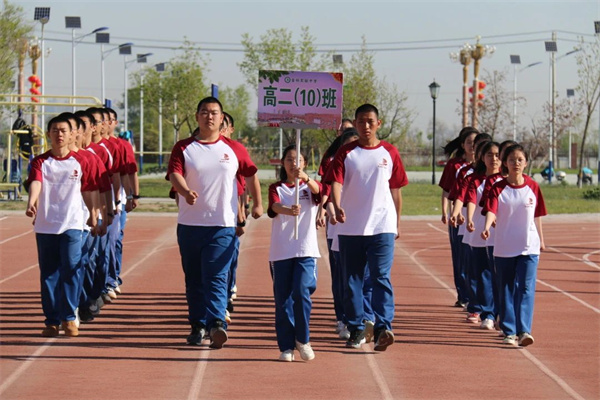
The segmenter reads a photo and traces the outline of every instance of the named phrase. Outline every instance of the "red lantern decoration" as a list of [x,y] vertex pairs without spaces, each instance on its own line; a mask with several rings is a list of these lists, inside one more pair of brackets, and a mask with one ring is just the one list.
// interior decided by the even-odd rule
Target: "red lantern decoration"
[[35,84],[36,80],[37,79],[38,79],[36,75],[33,75],[29,77],[28,80],[30,83]]
[[486,83],[482,81],[479,81],[478,84],[478,88],[481,90],[486,88]]

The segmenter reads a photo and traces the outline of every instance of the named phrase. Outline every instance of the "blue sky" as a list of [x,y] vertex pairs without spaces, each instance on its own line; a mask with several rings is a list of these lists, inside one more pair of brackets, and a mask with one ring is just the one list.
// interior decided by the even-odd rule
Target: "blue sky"
[[[460,117],[456,112],[462,84],[462,66],[449,60],[449,52],[458,51],[465,41],[475,44],[475,36],[480,35],[484,44],[495,44],[497,53],[481,62],[484,70],[509,70],[508,88],[512,90],[512,71],[509,60],[509,54],[520,54],[523,66],[540,60],[544,63],[519,73],[518,92],[527,98],[528,105],[519,118],[525,120],[541,115],[541,109],[549,94],[549,60],[542,41],[550,40],[552,30],[558,33],[558,56],[568,52],[576,45],[577,36],[583,34],[589,41],[593,32],[593,22],[600,19],[600,1],[424,1],[352,2],[330,1],[317,2],[193,1],[178,2],[142,1],[39,1],[19,0],[26,16],[33,19],[34,7],[50,6],[51,10],[50,22],[46,26],[46,38],[64,40],[45,43],[53,49],[46,59],[45,94],[71,94],[71,31],[65,28],[64,16],[81,16],[82,28],[75,34],[85,34],[100,26],[110,27],[111,43],[135,42],[134,53],[154,52],[147,65],[165,61],[175,55],[175,51],[138,46],[176,46],[164,40],[181,41],[185,37],[192,41],[211,43],[204,46],[233,50],[242,48],[230,44],[240,42],[242,34],[247,33],[257,39],[270,28],[289,28],[297,39],[302,26],[308,26],[320,49],[356,49],[364,36],[370,48],[375,49],[376,71],[409,95],[409,105],[416,113],[415,128],[426,130],[431,118],[431,101],[428,86],[434,78],[441,86],[437,107],[438,118],[451,126],[460,125]],[[100,45],[83,43],[77,46],[77,93],[100,97]],[[209,51],[209,81],[224,86],[236,86],[245,82],[237,66],[244,56],[240,51]],[[115,52],[106,59],[106,96],[120,102],[123,92],[123,58]],[[577,70],[574,56],[568,56],[557,63],[557,92],[563,98],[567,89],[577,86]],[[431,41],[408,45],[407,41]],[[345,59],[350,59],[351,53],[343,53]],[[40,25],[36,24],[36,32],[40,35]],[[132,64],[131,71],[139,68]]]

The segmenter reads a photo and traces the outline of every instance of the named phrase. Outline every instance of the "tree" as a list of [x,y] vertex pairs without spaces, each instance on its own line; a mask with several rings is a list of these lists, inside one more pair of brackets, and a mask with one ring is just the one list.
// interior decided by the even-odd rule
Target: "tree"
[[197,105],[200,99],[210,94],[208,86],[205,82],[206,61],[201,58],[199,51],[193,48],[189,42],[185,42],[182,48],[183,54],[168,61],[166,72],[158,72],[154,69],[144,69],[134,75],[135,84],[129,92],[130,103],[135,110],[135,100],[139,94],[141,79],[141,74],[144,74],[144,104],[157,111],[159,103],[159,98],[162,98],[162,106],[163,120],[175,129],[175,141],[179,140],[181,131],[185,126],[190,134],[196,128],[195,115]]
[[236,137],[241,140],[251,134],[253,130],[250,124],[249,116],[251,100],[250,99],[250,95],[245,86],[241,85],[234,88],[226,87],[220,90],[220,99],[225,111],[229,113],[234,119]]
[[19,42],[23,39],[30,35],[33,29],[32,25],[26,21],[22,8],[16,5],[9,3],[8,0],[3,0],[3,8],[0,12],[0,71],[3,71],[0,75],[0,93],[9,93],[13,88],[13,82],[17,73],[17,61],[19,57]]
[[596,35],[592,42],[586,43],[581,39],[581,51],[577,53],[576,58],[578,66],[579,85],[576,90],[583,104],[584,129],[582,133],[579,160],[579,170],[577,183],[580,188],[582,186],[583,170],[582,172],[585,148],[585,144],[592,117],[600,99],[600,35]]

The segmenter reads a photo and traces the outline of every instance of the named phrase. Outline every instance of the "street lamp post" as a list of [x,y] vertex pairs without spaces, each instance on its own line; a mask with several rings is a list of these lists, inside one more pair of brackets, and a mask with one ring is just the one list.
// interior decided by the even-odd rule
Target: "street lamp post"
[[510,59],[511,63],[514,67],[514,78],[513,101],[513,140],[517,142],[517,77],[519,73],[528,68],[541,64],[543,62],[538,62],[532,63],[520,69],[516,66],[521,64],[520,55],[510,55]]
[[[104,51],[103,44],[101,50],[101,99],[104,104],[106,100],[105,91],[105,71],[104,60],[114,51],[118,49],[120,52],[125,49],[128,49],[129,53],[127,54],[131,54],[131,47],[134,43],[128,42],[122,44],[117,47]],[[124,53],[119,53],[122,54]]]
[[[573,168],[572,161],[572,136],[570,127],[569,125],[568,140],[568,168]],[[567,89],[567,97],[569,100],[569,104],[570,112],[571,114],[572,105],[571,98],[574,97],[575,91],[574,89]]]
[[[41,68],[41,72],[40,76],[42,84],[40,90],[41,95],[44,95],[45,91],[45,51],[44,30],[45,24],[49,23],[50,13],[50,7],[36,7],[34,11],[34,20],[39,20],[41,24]],[[43,100],[42,103],[41,108],[40,125],[43,131],[45,128],[45,104],[44,106],[45,100]]]
[[435,185],[436,181],[435,174],[435,146],[436,124],[436,100],[438,96],[440,85],[434,81],[429,85],[430,93],[431,97],[433,101],[433,122],[432,145],[432,185]]
[[473,93],[472,125],[476,129],[478,125],[478,112],[479,90],[479,78],[478,80],[481,59],[486,56],[491,56],[495,51],[495,47],[486,45],[483,45],[479,42],[480,38],[478,35],[476,44],[471,51],[471,56],[474,61],[474,70]]
[[460,62],[463,67],[463,79],[462,102],[462,126],[465,127],[468,125],[468,67],[472,60],[471,53],[473,46],[467,43],[466,43],[460,51],[459,53],[450,53],[450,58],[454,61]]
[[[76,90],[76,45],[80,43],[84,38],[93,34],[107,30],[108,30],[108,27],[102,27],[94,29],[92,32],[76,37],[75,34],[75,29],[81,29],[81,18],[78,16],[65,16],[65,22],[66,28],[72,30],[72,91],[73,103],[75,102]],[[73,110],[75,110],[75,106],[74,104]]]
[[162,152],[163,146],[163,135],[162,112],[162,75],[160,73],[165,71],[165,63],[160,63],[155,65],[156,72],[159,72],[159,102],[158,108],[159,116],[159,141],[158,145],[159,157],[159,168],[162,167],[163,156]]
[[555,55],[557,51],[556,36],[556,32],[553,32],[552,37],[552,41],[545,41],[545,50],[550,53],[550,62],[551,74],[550,85],[551,115],[551,121],[550,140],[549,153],[548,176],[548,181],[551,185],[553,174],[554,146],[555,113]]
[[[599,136],[598,134],[599,140],[598,145],[597,166],[597,183],[600,187],[600,100],[599,103],[598,111],[599,121]],[[600,36],[600,21],[594,21],[595,34],[599,36]]]
[[[143,54],[138,54],[134,60],[128,60],[125,56],[124,61],[124,108],[125,106],[124,113],[124,128],[126,132],[128,129],[128,76],[127,72],[128,68],[128,65],[134,62],[142,63],[146,63],[147,59],[153,53],[147,53]],[[125,54],[124,52],[120,54]],[[130,52],[130,46],[129,49]]]

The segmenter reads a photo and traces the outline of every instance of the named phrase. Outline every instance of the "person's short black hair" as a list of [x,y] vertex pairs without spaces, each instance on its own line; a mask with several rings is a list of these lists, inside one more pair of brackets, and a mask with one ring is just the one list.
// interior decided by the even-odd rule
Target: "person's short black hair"
[[[70,120],[74,120],[76,125],[76,128],[79,129],[83,125],[83,121],[77,116],[73,113],[69,112],[64,112],[59,115]],[[71,125],[71,129],[75,128],[70,124]]]
[[228,113],[227,112],[223,112],[224,116],[224,120],[227,120],[228,125],[233,128],[234,126],[234,120],[232,116]]
[[113,109],[109,107],[105,107],[104,109],[108,111],[108,112],[114,116],[115,120],[119,119],[118,118],[117,112]]
[[379,114],[378,110],[374,105],[366,103],[357,108],[355,112],[355,119],[358,118],[358,115],[364,113],[374,112],[376,114],[377,118],[379,118]]
[[72,130],[72,126],[70,121],[68,117],[63,116],[64,113],[50,119],[47,124],[47,131],[49,132],[54,124],[61,123],[66,123],[69,125],[69,129]]
[[205,105],[203,104],[208,104],[213,103],[218,104],[221,112],[223,112],[223,108],[221,103],[216,97],[210,96],[208,97],[206,97],[201,100],[200,101],[197,106],[197,114],[200,110],[201,106]]
[[85,123],[82,118],[87,118],[89,121],[91,125],[93,120],[94,123],[95,121],[95,120],[91,114],[86,110],[79,110],[75,112],[74,115],[80,119],[85,126]]

